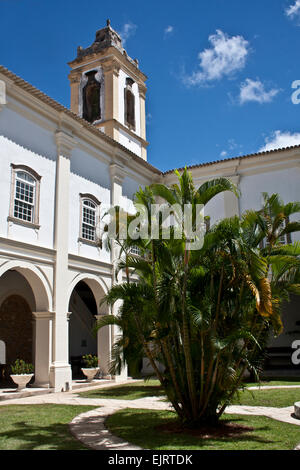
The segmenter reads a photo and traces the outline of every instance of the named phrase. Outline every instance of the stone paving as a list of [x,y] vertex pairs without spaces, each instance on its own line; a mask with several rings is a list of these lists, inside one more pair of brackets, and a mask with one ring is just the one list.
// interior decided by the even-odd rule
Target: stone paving
[[[49,403],[56,404],[79,405],[90,405],[100,407],[77,415],[69,425],[71,433],[84,444],[89,447],[96,450],[137,450],[141,449],[111,434],[104,425],[106,418],[117,411],[128,408],[138,409],[171,410],[171,405],[159,397],[149,397],[132,400],[109,399],[95,398],[85,398],[78,396],[78,391],[70,391],[72,392],[57,393],[13,399],[8,402],[0,402],[0,406],[11,404],[44,404]],[[227,408],[225,413],[252,415],[269,417],[276,420],[300,426],[300,421],[293,417],[294,407],[292,406],[284,408],[249,406],[238,406],[234,405]],[[300,388],[299,384],[298,386],[273,386],[251,387],[251,389],[292,388]],[[108,387],[109,384],[96,385],[92,385],[84,390],[92,390]],[[121,382],[109,385],[110,386],[119,386]],[[300,444],[294,449],[300,451]]]

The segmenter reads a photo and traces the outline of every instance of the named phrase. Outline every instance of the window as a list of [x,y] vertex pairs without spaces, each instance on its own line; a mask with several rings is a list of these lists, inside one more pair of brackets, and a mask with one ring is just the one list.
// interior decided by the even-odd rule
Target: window
[[99,218],[99,213],[100,203],[94,196],[81,194],[81,220],[80,237],[79,237],[81,241],[86,241],[92,243],[97,243],[97,235],[96,231]]
[[83,118],[89,122],[92,123],[97,120],[101,119],[100,96],[100,91],[101,85],[96,79],[97,71],[90,71],[85,74],[88,79],[87,83],[83,90]]
[[[278,242],[282,245],[290,244],[292,243],[291,236],[290,232],[279,237]],[[288,216],[285,220],[285,222],[283,222],[280,228],[280,230],[281,230],[286,227],[289,223],[290,221]]]
[[35,190],[35,180],[29,174],[20,171],[16,173],[15,191],[14,212],[14,217],[24,220],[28,222],[33,222],[34,218],[34,212]]
[[126,81],[126,87],[124,91],[124,99],[125,119],[125,123],[129,128],[130,129],[135,130],[135,97],[132,90],[132,85],[133,87],[134,82],[131,78],[127,78]]
[[[278,244],[281,245],[287,245],[292,243],[291,234],[289,233],[281,235],[278,239]],[[289,217],[287,217],[283,223],[281,225],[278,230],[280,231],[289,224]],[[262,246],[266,247],[269,246],[269,243],[267,239],[266,239],[263,244]]]
[[130,254],[133,255],[137,256],[141,256],[141,251],[139,247],[135,245],[133,245],[130,249]]
[[12,193],[11,198],[10,219],[17,220],[30,224],[37,225],[38,223],[39,188],[40,180],[41,178],[35,171],[24,165],[12,165],[13,170],[12,177]]
[[95,241],[96,235],[95,230],[96,232],[96,205],[92,202],[89,200],[84,200],[83,202],[82,215],[82,238],[92,241]]

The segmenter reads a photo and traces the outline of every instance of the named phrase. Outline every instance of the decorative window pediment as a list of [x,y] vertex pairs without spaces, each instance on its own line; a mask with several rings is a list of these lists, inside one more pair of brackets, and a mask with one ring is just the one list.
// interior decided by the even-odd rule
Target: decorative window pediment
[[99,213],[100,211],[100,201],[94,196],[90,194],[80,194],[80,233],[79,240],[83,242],[87,242],[91,244],[97,244],[97,227],[99,223],[100,217]]
[[40,185],[41,176],[36,171],[25,165],[21,165],[11,164],[12,170],[11,193],[11,200],[9,218],[10,220],[34,227],[35,228],[39,228],[39,207]]

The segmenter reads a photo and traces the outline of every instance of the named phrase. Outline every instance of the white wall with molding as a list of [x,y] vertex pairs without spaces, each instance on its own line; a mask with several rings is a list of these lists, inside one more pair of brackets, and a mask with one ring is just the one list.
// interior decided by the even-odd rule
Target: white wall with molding
[[[53,247],[54,207],[55,195],[55,171],[56,167],[55,158],[55,146],[53,134],[49,132],[15,112],[5,108],[0,114],[0,196],[1,200],[0,211],[0,235],[4,237],[8,236],[13,239],[51,248]],[[15,223],[9,223],[9,228],[7,220],[9,213],[11,189],[11,180],[12,172],[11,164],[24,164],[31,168],[41,176],[40,191],[40,197],[39,230],[35,230]]]

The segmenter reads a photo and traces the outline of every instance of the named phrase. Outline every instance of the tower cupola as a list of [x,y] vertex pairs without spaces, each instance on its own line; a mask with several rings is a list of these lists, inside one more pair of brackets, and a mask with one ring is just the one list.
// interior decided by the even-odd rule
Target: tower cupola
[[91,46],[84,48],[80,46],[77,49],[77,56],[69,65],[71,69],[69,76],[71,88],[71,110],[75,113],[101,130],[118,142],[142,158],[147,160],[147,150],[145,112],[145,97],[147,89],[145,83],[147,77],[140,71],[138,60],[130,58],[122,44],[122,37],[110,26],[110,20],[107,20],[107,25],[96,32],[95,39]]

